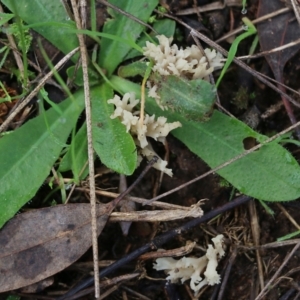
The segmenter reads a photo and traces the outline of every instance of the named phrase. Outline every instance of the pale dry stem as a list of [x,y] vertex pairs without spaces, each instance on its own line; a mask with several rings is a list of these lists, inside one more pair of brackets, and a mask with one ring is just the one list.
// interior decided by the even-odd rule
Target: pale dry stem
[[[291,9],[287,7],[268,14],[267,14],[256,19],[251,21],[254,25],[265,21],[273,17],[286,13],[290,12]],[[220,42],[225,40],[228,38],[244,31],[243,26],[240,27],[226,34],[222,37],[215,41],[216,43],[220,43]]]
[[[94,167],[94,163],[92,133],[91,105],[89,84],[88,71],[88,56],[83,34],[77,34],[80,46],[84,85],[85,107],[86,114],[87,134],[88,150],[89,172],[90,179],[89,182],[90,192],[91,214],[92,239],[93,249],[94,272],[95,294],[95,298],[100,298],[100,289],[98,260],[98,243],[97,222],[96,203],[95,184],[94,175],[95,177]],[[79,16],[78,8],[76,0],[71,0],[72,7],[77,28],[77,29],[82,30],[82,23],[87,16]],[[86,4],[84,0],[81,0],[80,4],[82,8],[86,7]],[[83,13],[85,10],[83,9]]]
[[278,207],[283,213],[287,218],[295,227],[298,230],[300,230],[300,226],[299,225],[296,221],[288,212],[280,203],[276,203]]

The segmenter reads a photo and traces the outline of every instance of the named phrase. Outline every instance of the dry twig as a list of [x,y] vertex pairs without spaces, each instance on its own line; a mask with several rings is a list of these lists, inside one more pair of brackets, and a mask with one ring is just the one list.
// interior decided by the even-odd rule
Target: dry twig
[[[257,24],[258,24],[271,18],[288,12],[290,11],[290,8],[286,7],[266,15],[251,21],[254,25]],[[228,33],[214,42],[219,43],[222,41],[226,40],[226,39],[239,33],[244,31],[243,26],[240,27]]]
[[[251,227],[254,245],[257,246],[259,245],[260,237],[260,233],[258,217],[254,201],[250,201],[249,204],[249,209],[251,221]],[[261,257],[260,252],[258,249],[255,250],[256,254],[256,258],[258,270],[258,275],[260,284],[260,288],[263,289],[264,285],[263,266]]]
[[[89,84],[88,71],[88,57],[87,50],[85,45],[84,38],[82,34],[77,34],[79,42],[80,48],[82,65],[84,86],[85,106],[86,115],[87,133],[88,152],[89,172],[90,179],[89,181],[90,193],[91,215],[92,240],[93,248],[94,273],[95,283],[95,298],[99,298],[100,296],[99,270],[98,265],[98,241],[97,224],[96,201],[95,186],[94,175],[95,177],[94,168],[93,146],[92,135],[91,105],[90,96]],[[80,18],[77,5],[76,0],[71,0],[72,7],[76,24],[78,30],[82,30],[81,19],[83,23],[85,21],[81,18]],[[82,8],[86,7],[85,1],[81,0]]]

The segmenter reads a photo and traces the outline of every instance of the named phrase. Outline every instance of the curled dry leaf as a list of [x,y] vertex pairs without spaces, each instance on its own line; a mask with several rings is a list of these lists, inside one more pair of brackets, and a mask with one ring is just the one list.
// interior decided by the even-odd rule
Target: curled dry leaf
[[[64,269],[80,258],[88,249],[91,245],[91,235],[90,204],[67,204],[35,210],[18,215],[9,221],[0,231],[0,292],[14,290],[40,281]],[[190,211],[182,210],[156,211],[147,212],[147,211],[124,213],[113,213],[111,217],[111,221],[156,221],[180,219],[187,217],[198,217],[202,215],[202,210],[197,205],[192,207]],[[112,211],[111,203],[97,206],[97,226],[98,234],[101,233]]]

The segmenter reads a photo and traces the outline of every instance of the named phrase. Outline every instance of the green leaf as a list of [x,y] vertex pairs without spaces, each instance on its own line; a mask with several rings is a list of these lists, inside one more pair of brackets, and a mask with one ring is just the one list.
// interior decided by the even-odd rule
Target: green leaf
[[[161,35],[165,35],[167,37],[173,37],[175,33],[176,26],[176,22],[172,20],[168,19],[163,19],[161,20],[157,20],[153,25],[154,29]],[[154,31],[151,35],[155,35]]]
[[[272,142],[264,146],[258,150],[240,159],[217,172],[244,194],[263,200],[270,201],[284,201],[293,200],[300,197],[300,169],[298,163],[290,153],[276,142]],[[189,149],[200,157],[212,168],[218,166],[244,152],[243,142],[247,137],[252,137],[261,142],[267,139],[267,137],[259,134],[240,121],[227,116],[217,111],[214,112],[209,122],[201,123],[188,120],[179,114],[171,111],[172,110],[164,111],[160,110],[152,99],[148,98],[146,104],[146,108],[149,113],[167,117],[169,122],[178,121],[182,122],[182,127],[172,131],[172,134],[184,143]],[[111,81],[120,91],[125,92],[131,91],[135,92],[138,98],[140,94],[140,86],[124,79],[117,77],[112,77]]]
[[[108,167],[119,173],[128,175],[132,174],[136,167],[137,157],[133,140],[130,134],[126,132],[125,127],[118,119],[111,119],[109,115],[113,114],[114,109],[113,105],[108,104],[106,100],[113,98],[113,91],[107,84],[97,87],[97,98],[94,99],[92,103],[93,140],[94,148],[103,163]],[[83,177],[78,175],[88,159],[87,150],[86,123],[84,124],[77,133],[71,145],[62,160],[59,169],[62,172],[72,170],[75,180],[79,180]],[[74,147],[74,159],[72,153],[72,147]]]
[[[87,145],[87,134],[86,123],[84,123],[78,131],[75,136],[72,140],[71,144],[67,152],[64,156],[60,164],[59,169],[60,172],[65,172],[71,170],[74,176],[75,182],[78,184],[80,180],[83,180],[88,174],[88,164],[86,164],[88,160]],[[83,166],[86,166],[83,172],[82,173]]]
[[103,163],[108,167],[119,173],[127,175],[131,175],[136,168],[137,160],[137,151],[132,136],[126,132],[126,127],[121,123],[119,119],[111,119],[110,117],[113,113],[114,109],[113,105],[106,102],[113,97],[113,92],[111,88],[108,84],[104,84],[99,87],[99,93],[98,98],[93,100],[92,105],[92,121],[93,125],[92,128],[94,148]]
[[[81,67],[72,66],[67,69],[67,74],[70,79],[75,84],[80,87],[84,85],[83,82],[83,74],[82,67]],[[92,67],[93,66],[89,66],[88,71],[89,82],[90,86],[92,86],[98,84],[100,84],[99,83],[101,79],[99,75]]]
[[[41,26],[34,27],[35,32],[36,31],[44,37],[65,54],[69,52],[78,46],[78,39],[75,33],[71,34],[68,28],[69,27],[76,29],[75,23],[71,21],[61,1],[57,0],[47,1],[49,0],[1,0],[1,2],[9,8],[13,13],[17,15],[28,24],[31,25],[37,23],[41,23]],[[68,26],[66,27],[60,26],[61,27],[54,26],[56,22],[64,24]],[[42,23],[47,23],[47,26],[42,26]]]
[[[116,68],[123,60],[132,47],[127,44],[120,44],[120,41],[103,38],[102,41],[99,58],[99,66],[106,69],[109,76],[113,73]],[[113,19],[105,22],[102,32],[116,35],[116,36],[131,40],[136,41],[143,30],[144,26],[134,21],[128,17],[120,14],[110,9],[110,13]],[[133,15],[146,23],[153,10],[158,5],[158,0],[141,1],[129,0],[124,1],[114,0],[108,1],[123,10]]]
[[231,64],[235,57],[239,43],[246,38],[256,33],[257,31],[255,27],[251,21],[248,18],[244,17],[242,19],[244,23],[247,27],[248,28],[247,31],[240,35],[235,38],[229,50],[227,58],[225,64],[217,81],[216,86],[217,87],[218,87],[221,81],[227,70]]
[[122,66],[118,69],[118,76],[125,78],[128,77],[133,77],[139,75],[143,77],[144,76],[147,69],[147,62],[137,61],[130,64]]
[[78,118],[84,107],[83,97],[83,91],[74,94],[74,100],[68,99],[58,105],[60,109],[61,113],[52,108],[43,114],[29,121],[20,128],[9,134],[4,136],[0,140],[0,147],[1,151],[0,162],[1,166],[0,173],[0,180],[1,184],[0,195],[0,228],[8,220],[28,201],[32,198],[43,183],[64,146],[72,128],[74,127]]
[[211,113],[213,105],[215,101],[216,92],[215,87],[208,82],[200,79],[189,80],[173,75],[163,76],[155,72],[150,79],[157,87],[156,93],[160,96],[160,103],[173,111],[180,113],[183,116],[188,119],[196,121],[207,121],[210,113]]

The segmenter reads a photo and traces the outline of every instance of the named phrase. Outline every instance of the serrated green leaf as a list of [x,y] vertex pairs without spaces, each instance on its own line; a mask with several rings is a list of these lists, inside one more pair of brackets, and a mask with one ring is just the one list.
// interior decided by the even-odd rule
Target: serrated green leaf
[[[112,17],[112,19],[105,22],[102,32],[116,35],[116,36],[131,40],[136,41],[143,30],[144,26],[134,21],[128,17],[120,14],[112,10],[109,10]],[[102,41],[99,58],[99,65],[103,68],[107,70],[108,75],[112,74],[116,68],[123,60],[131,48],[131,46],[127,44],[121,44],[120,41],[103,38]],[[126,0],[118,1],[120,0],[110,0],[109,2],[129,13],[146,23],[153,10],[158,4],[157,0],[144,1]]]
[[156,93],[160,96],[160,103],[175,112],[177,112],[181,115],[190,120],[199,121],[207,121],[210,113],[211,113],[213,105],[215,101],[216,93],[215,87],[208,82],[200,79],[190,80],[173,75],[163,76],[155,72],[150,79],[157,87]]
[[54,163],[57,159],[69,135],[71,130],[75,125],[78,118],[84,107],[84,100],[83,92],[79,90],[74,96],[74,100],[68,99],[58,105],[60,109],[61,113],[52,108],[38,117],[29,121],[20,128],[9,134],[4,136],[0,140],[0,147],[1,151],[0,162],[0,181],[1,185],[0,194],[0,228],[8,220],[28,201],[33,197],[48,175]]
[[[277,143],[272,142],[218,171],[218,173],[243,193],[258,199],[269,201],[284,201],[293,200],[300,197],[300,169],[296,160],[287,150]],[[245,138],[252,137],[261,142],[267,139],[267,137],[259,134],[240,121],[227,116],[217,111],[214,112],[209,122],[201,123],[188,120],[177,113],[170,111],[161,111],[152,99],[148,98],[146,102],[146,108],[149,113],[167,117],[169,122],[178,121],[182,122],[182,127],[172,131],[172,134],[184,143],[189,149],[200,157],[212,168],[222,164],[231,159],[244,152],[243,142]],[[140,94],[140,86],[124,79],[117,77],[112,77],[111,81],[120,91],[125,92],[134,91],[138,98]]]
[[111,119],[110,117],[113,113],[114,109],[113,105],[106,102],[113,97],[113,92],[111,88],[108,84],[103,84],[98,88],[99,94],[98,98],[93,100],[92,105],[92,128],[94,148],[103,163],[108,167],[119,173],[127,175],[131,175],[136,168],[137,160],[137,151],[132,136],[126,132],[126,127],[121,123],[119,119]]
[[[33,29],[44,37],[65,54],[78,47],[78,39],[75,33],[70,33],[69,29],[62,26],[58,27],[54,25],[55,22],[62,23],[72,28],[76,29],[75,23],[71,21],[61,1],[59,0],[29,0],[31,1],[23,0],[1,0],[1,2],[28,24],[31,25],[37,23],[47,23],[47,26],[38,26]],[[53,26],[50,26],[52,22]]]

